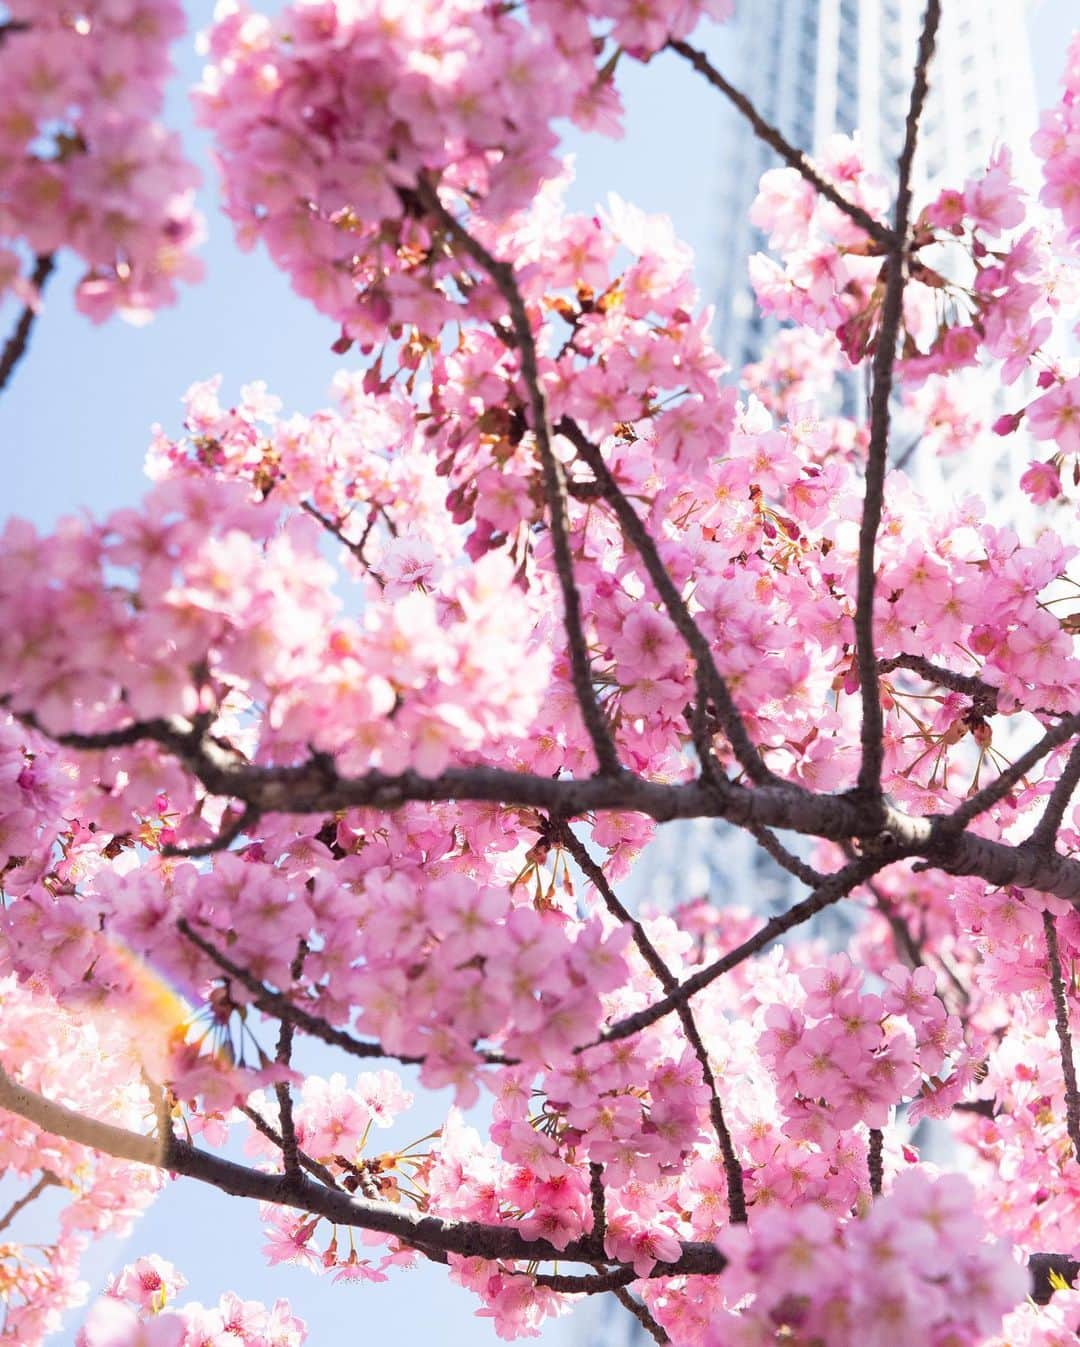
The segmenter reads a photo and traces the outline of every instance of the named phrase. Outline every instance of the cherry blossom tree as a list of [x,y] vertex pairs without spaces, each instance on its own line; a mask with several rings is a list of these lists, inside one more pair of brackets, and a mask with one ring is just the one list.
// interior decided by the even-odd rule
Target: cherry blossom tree
[[[1080,1105],[1072,1042],[1080,1007],[1080,759],[1074,521],[1080,447],[1080,376],[1066,357],[1080,244],[1080,40],[1034,143],[1045,178],[1037,200],[1019,187],[1006,146],[973,178],[920,202],[911,189],[942,1],[927,0],[896,178],[878,180],[846,139],[811,164],[689,42],[699,20],[728,18],[729,0],[304,0],[270,18],[231,2],[218,11],[195,103],[218,148],[224,208],[243,244],[262,247],[327,319],[344,362],[332,408],[289,416],[261,384],[224,396],[216,378],[190,388],[183,435],[154,438],[143,506],[61,523],[49,537],[14,519],[0,536],[0,1156],[20,1194],[0,1220],[4,1343],[37,1344],[79,1298],[78,1259],[92,1238],[129,1227],[165,1183],[206,1184],[260,1206],[268,1256],[344,1282],[382,1282],[424,1259],[442,1263],[506,1339],[597,1295],[613,1296],[658,1343],[1052,1347],[1079,1329]],[[0,384],[17,372],[58,249],[84,259],[77,301],[90,318],[145,319],[197,273],[193,173],[156,114],[181,13],[176,0],[9,0],[0,38],[0,290],[14,308]],[[761,306],[786,324],[750,370],[727,368],[671,226],[615,198],[595,218],[568,213],[556,124],[618,133],[620,65],[675,60],[735,105],[780,156],[753,208],[771,249],[750,264]],[[672,912],[631,911],[619,890],[658,826],[697,817],[745,829],[806,894],[771,920],[701,898]],[[184,1304],[182,1275],[149,1251],[114,1279],[80,1329],[86,1347],[299,1344],[304,1329],[285,1303]],[[897,418],[917,423],[924,452],[969,453],[983,428],[1031,436],[1041,454],[1017,483],[1038,510],[1022,535],[975,498],[923,500],[897,463]],[[401,1066],[454,1105],[423,1148],[381,1151],[375,1132],[411,1106]],[[51,1247],[18,1243],[19,1213],[53,1187],[66,1194]],[[795,933],[837,903],[859,915],[844,950]],[[853,365],[869,373],[866,414],[843,416],[830,390]],[[342,1072],[307,1075],[292,1058],[303,1036],[333,1047]],[[947,1165],[923,1159],[910,1136],[919,1119],[952,1141]],[[960,393],[965,370],[1006,391],[1010,406]]]

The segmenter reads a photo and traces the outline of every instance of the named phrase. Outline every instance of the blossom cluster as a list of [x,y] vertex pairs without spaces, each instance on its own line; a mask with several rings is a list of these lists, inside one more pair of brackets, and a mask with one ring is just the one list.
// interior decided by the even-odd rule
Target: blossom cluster
[[273,19],[236,4],[221,11],[207,38],[210,63],[197,96],[201,119],[214,133],[223,170],[226,208],[243,243],[261,239],[300,294],[342,323],[345,337],[373,343],[389,323],[415,321],[418,310],[431,317],[450,305],[436,282],[448,271],[432,248],[432,229],[419,193],[437,181],[489,221],[527,206],[544,180],[559,173],[553,120],[570,117],[583,126],[618,133],[619,101],[612,82],[614,60],[599,60],[607,42],[645,60],[670,38],[686,36],[703,12],[726,18],[731,0],[593,0],[584,6],[560,0],[530,0],[524,11],[467,0],[426,0],[404,7],[391,0],[372,0],[355,6],[332,3],[290,6]]
[[[19,1221],[17,1204],[4,1224],[15,1223],[0,1248],[0,1265],[5,1311],[0,1343],[33,1347],[59,1328],[64,1311],[84,1301],[87,1287],[78,1279],[80,1259],[91,1241],[106,1236],[124,1236],[161,1187],[164,1178],[152,1168],[125,1163],[44,1131],[14,1114],[0,1110],[0,1170],[19,1185],[12,1190],[31,1204],[45,1189],[60,1188],[66,1198],[47,1228],[40,1222],[26,1230]],[[150,1105],[125,1025],[110,1015],[85,1011],[78,1021],[69,1017],[45,991],[21,985],[7,971],[0,980],[0,1065],[18,1084],[62,1101],[81,1112],[138,1130]]]
[[774,1207],[751,1219],[749,1228],[732,1228],[720,1242],[730,1260],[722,1279],[732,1306],[749,1294],[753,1301],[734,1312],[721,1312],[700,1339],[711,1347],[732,1342],[790,1342],[795,1347],[806,1345],[889,1347],[904,1341],[979,1344],[998,1327],[1002,1314],[1024,1298],[1028,1280],[1004,1241],[987,1242],[983,1223],[973,1208],[973,1186],[961,1176],[908,1171],[862,1218],[838,1224],[832,1214],[812,1204],[792,1211]]
[[33,308],[39,301],[23,255],[26,251],[41,258],[70,248],[87,267],[75,291],[78,308],[98,322],[117,312],[132,321],[144,322],[156,308],[174,301],[177,281],[198,279],[202,270],[192,251],[202,236],[202,223],[194,207],[195,170],[184,156],[177,137],[152,118],[161,106],[169,68],[167,46],[184,29],[183,8],[176,0],[137,0],[131,4],[88,3],[75,8],[55,0],[9,0],[7,21],[0,25],[0,73],[5,103],[0,125],[0,300],[10,293]]
[[800,978],[807,996],[802,1007],[788,1003],[772,1006],[766,1014],[767,1029],[758,1046],[773,1069],[791,1130],[797,1135],[819,1136],[863,1121],[868,1127],[883,1128],[900,1100],[914,1095],[923,1078],[936,1075],[960,1041],[960,1021],[949,1017],[935,991],[936,979],[926,967],[912,972],[896,965],[883,971],[883,994],[861,992],[862,975],[845,953],[832,957],[825,967],[804,969]]
[[232,1293],[225,1293],[216,1306],[208,1307],[195,1302],[172,1306],[187,1280],[168,1262],[153,1255],[137,1259],[110,1280],[105,1293],[91,1308],[76,1338],[78,1347],[201,1347],[208,1343],[228,1343],[233,1347],[301,1347],[306,1339],[306,1325],[293,1315],[287,1301],[279,1300],[269,1309],[259,1302],[242,1300]]

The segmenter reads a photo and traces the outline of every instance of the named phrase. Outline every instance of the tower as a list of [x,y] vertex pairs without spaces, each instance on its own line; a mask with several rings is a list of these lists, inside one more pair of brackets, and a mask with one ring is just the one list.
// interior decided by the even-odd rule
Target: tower
[[[736,57],[729,77],[790,142],[814,156],[832,135],[859,131],[867,166],[891,178],[900,151],[925,0],[742,0],[737,17]],[[914,168],[914,200],[921,204],[943,185],[958,186],[985,164],[997,144],[1006,143],[1025,154],[1037,117],[1023,5],[1016,0],[944,5]],[[707,891],[722,901],[758,906],[767,913],[803,892],[744,834],[706,819],[664,826],[626,886],[632,899],[667,905]],[[761,175],[780,161],[731,110],[724,128],[716,344],[735,370],[757,359],[778,323],[759,311],[748,278],[747,259],[767,242],[748,217]],[[975,493],[995,501],[1007,499],[1015,523],[1029,507],[1015,485],[1030,453],[1022,435],[989,437],[978,453],[949,459],[916,452],[904,466],[920,490],[931,495]],[[1021,176],[1035,173],[1034,159],[1016,159]],[[1008,405],[1026,400],[1019,384],[1011,392]]]
[[[790,142],[814,156],[832,135],[859,132],[867,166],[891,176],[901,147],[924,0],[752,0],[743,0],[737,19],[739,51],[732,77],[766,120],[777,126]],[[966,177],[985,163],[997,142],[1026,147],[1037,121],[1023,4],[1015,0],[984,0],[980,3],[944,5],[931,74],[931,90],[921,126],[913,180],[915,201],[924,201],[931,187],[962,186]],[[748,220],[760,175],[779,162],[770,148],[755,138],[732,111],[725,126],[717,317],[717,343],[735,369],[758,358],[764,339],[776,326],[758,312],[747,278],[747,258],[765,247],[765,239]]]
[[[891,178],[901,147],[925,0],[739,0],[737,56],[724,73],[792,144],[814,156],[832,134],[860,132],[866,164]],[[1038,122],[1023,4],[1018,0],[961,1],[944,7],[913,175],[914,201],[922,203],[943,186],[958,186],[986,164],[997,143],[1024,153]],[[629,902],[669,906],[706,892],[717,903],[753,907],[765,916],[806,894],[745,832],[709,819],[665,824],[622,889]],[[735,370],[758,359],[777,323],[758,311],[746,270],[750,255],[766,249],[766,240],[748,218],[761,175],[780,161],[730,109],[725,117],[717,279],[716,346]],[[1014,517],[1024,514],[1027,500],[1017,498],[1018,462],[1030,457],[1021,437],[989,441],[986,456],[949,460],[916,453],[906,469],[926,494],[971,490],[990,500],[1007,500]],[[649,1335],[623,1311],[598,1307],[575,1340],[582,1347],[646,1347]],[[829,936],[840,941],[853,916],[842,905],[824,914]],[[1035,161],[1015,159],[1022,181],[1035,181]],[[1022,390],[1013,388],[1010,402],[1025,402]]]

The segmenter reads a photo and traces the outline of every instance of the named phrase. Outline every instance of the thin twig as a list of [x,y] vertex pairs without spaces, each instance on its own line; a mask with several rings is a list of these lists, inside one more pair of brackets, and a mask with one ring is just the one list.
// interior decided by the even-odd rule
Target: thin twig
[[988,785],[969,798],[941,821],[940,828],[945,833],[958,832],[975,818],[1005,797],[1027,772],[1056,748],[1080,732],[1080,712],[1066,717],[1053,727]]
[[[686,998],[675,1000],[674,1009],[701,1068],[704,1082],[709,1091],[709,1112],[722,1155],[726,1179],[728,1208],[731,1222],[739,1225],[747,1221],[746,1199],[741,1166],[725,1119],[707,1049]],[[553,834],[564,845],[601,896],[609,912],[630,929],[636,947],[668,997],[679,997],[680,984],[660,955],[641,923],[631,914],[612,889],[603,871],[573,832],[563,824]]]
[[638,1300],[625,1288],[613,1288],[613,1294],[620,1304],[630,1312],[657,1344],[663,1345],[669,1343],[670,1339],[666,1332],[656,1320],[646,1305]]
[[761,825],[752,823],[746,828],[765,851],[784,869],[812,889],[824,882],[826,877],[785,848],[771,830]]
[[52,1171],[43,1170],[41,1176],[30,1190],[12,1204],[0,1220],[0,1232],[9,1228],[20,1211],[29,1205],[49,1187],[62,1186],[61,1181]]
[[[249,971],[232,960],[192,927],[185,917],[177,921],[177,929],[230,977],[236,980],[251,993],[255,1007],[272,1018],[287,1020],[306,1033],[359,1058],[384,1058],[408,1065],[421,1065],[426,1059],[422,1056],[392,1053],[380,1043],[361,1040],[329,1024],[325,1019],[302,1008],[283,994],[270,989]],[[514,1060],[495,1050],[473,1046],[478,1056],[486,1065],[515,1065]]]
[[790,144],[777,128],[764,120],[749,99],[732,85],[709,61],[704,53],[682,40],[670,39],[667,45],[686,60],[714,87],[728,99],[751,125],[756,136],[771,147],[791,167],[815,187],[818,193],[855,221],[867,234],[884,247],[892,246],[894,236],[887,226],[874,218],[863,208],[845,198],[832,183],[828,181],[804,153]]
[[756,933],[734,949],[680,983],[676,991],[650,1006],[626,1017],[607,1028],[599,1040],[578,1051],[631,1036],[677,1010],[679,1006],[720,976],[728,972],[790,930],[851,893],[857,886],[895,860],[902,859],[903,853],[886,854],[870,857],[861,857],[826,878],[823,884],[806,898],[785,912],[770,919]]
[[608,467],[599,449],[571,417],[563,417],[556,427],[573,445],[594,474],[604,499],[611,507],[627,540],[638,553],[665,608],[694,658],[725,734],[740,765],[751,780],[760,786],[777,780],[757,752],[725,681],[716,664],[709,644],[662,561],[655,542]]
[[358,562],[366,573],[374,580],[380,590],[385,589],[385,580],[373,567],[365,555],[364,549],[378,513],[374,511],[359,541],[350,540],[345,534],[340,524],[336,524],[330,517],[324,514],[310,501],[302,500],[299,507],[317,522],[344,546]]
[[[284,1137],[258,1111],[248,1104],[241,1104],[237,1107],[252,1123],[258,1131],[280,1150],[284,1151]],[[328,1168],[298,1147],[296,1153],[299,1166],[306,1170],[329,1188],[338,1189],[338,1185],[334,1175]]]
[[920,120],[928,91],[928,68],[933,54],[940,15],[940,0],[928,0],[919,45],[902,149],[898,166],[898,187],[892,234],[887,257],[885,291],[873,360],[869,436],[863,506],[858,545],[856,613],[854,623],[862,714],[860,738],[861,758],[857,789],[867,800],[879,796],[884,750],[882,713],[873,630],[876,577],[875,543],[882,515],[890,424],[890,403],[906,279],[906,256],[911,198],[911,177]]
[[227,826],[223,827],[209,842],[187,846],[166,844],[161,847],[161,855],[171,858],[201,858],[226,850],[242,835],[251,831],[259,821],[259,811],[250,805],[246,806]]
[[[288,1082],[278,1081],[274,1087],[278,1104],[281,1133],[281,1149],[285,1174],[291,1180],[299,1174],[298,1144],[293,1114],[292,1098]],[[279,1022],[279,1031],[276,1052],[276,1060],[279,1065],[290,1067],[294,1033],[294,1023],[283,1017]],[[308,949],[306,942],[301,938],[290,968],[290,975],[294,985],[300,977]]]
[[593,1218],[592,1235],[602,1243],[606,1236],[606,1202],[603,1178],[603,1165],[595,1161],[589,1161],[591,1211]]
[[[30,336],[37,316],[37,304],[27,304],[23,309],[14,329],[0,355],[0,391],[7,385],[17,365],[28,349]],[[39,297],[55,267],[55,256],[51,254],[41,254],[36,257],[31,279]]]
[[1070,1031],[1068,1008],[1061,966],[1055,919],[1049,911],[1044,909],[1042,916],[1047,950],[1047,957],[1055,1015],[1055,1023],[1060,1048],[1065,1094],[1067,1130],[1077,1161],[1080,1162],[1080,1099]]
[[424,205],[452,239],[487,272],[507,304],[516,339],[522,374],[528,394],[533,433],[540,458],[551,529],[554,559],[563,602],[564,622],[571,661],[573,686],[602,776],[618,776],[621,771],[617,750],[594,687],[570,545],[565,478],[552,446],[552,434],[544,392],[541,386],[536,343],[528,313],[511,263],[498,260],[485,246],[472,236],[443,204],[435,188],[422,177],[417,191]]
[[1065,811],[1080,781],[1080,740],[1071,750],[1065,766],[1053,789],[1043,814],[1028,840],[1030,846],[1041,849],[1052,848]]
[[420,1064],[423,1058],[401,1056],[388,1052],[378,1043],[369,1043],[357,1039],[298,1006],[281,993],[273,991],[248,971],[230,959],[201,934],[194,930],[184,917],[177,922],[178,930],[229,976],[241,984],[252,994],[255,1007],[271,1017],[290,1022],[310,1035],[339,1048],[353,1056],[364,1058],[386,1057],[407,1064]]
[[888,922],[897,954],[913,969],[926,966],[921,949],[906,921],[900,914],[891,898],[887,895],[872,881],[867,881],[866,887],[873,897],[876,906]]

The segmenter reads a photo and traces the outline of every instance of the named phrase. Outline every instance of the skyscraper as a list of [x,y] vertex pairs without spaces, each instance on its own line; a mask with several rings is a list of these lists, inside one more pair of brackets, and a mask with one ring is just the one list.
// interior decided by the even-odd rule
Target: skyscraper
[[[891,178],[901,148],[924,0],[743,0],[736,21],[739,27],[733,66],[725,72],[792,144],[815,155],[833,134],[859,132],[867,166]],[[986,164],[996,145],[1005,143],[1024,152],[1038,121],[1022,0],[983,0],[944,6],[914,169],[915,202],[924,202],[943,186],[958,186]],[[793,885],[749,836],[705,819],[663,827],[628,885],[632,897],[665,905],[700,894],[765,909],[785,904]],[[748,216],[761,175],[780,161],[732,110],[725,128],[715,343],[735,370],[757,359],[778,323],[760,313],[748,277],[748,258],[767,244]],[[984,454],[941,459],[930,453],[915,454],[905,466],[923,492],[973,492],[998,500],[1007,497],[1015,516],[1028,508],[1015,485],[1029,454],[1022,435],[1006,439],[988,438]],[[1016,166],[1034,172],[1034,162]]]
[[[891,176],[901,147],[924,0],[755,0],[740,7],[738,68],[730,74],[765,119],[777,126],[790,142],[814,156],[832,135],[859,132],[867,166]],[[1022,0],[982,0],[944,6],[914,172],[915,201],[925,200],[931,187],[960,186],[972,172],[984,165],[997,142],[1025,147],[1036,125],[1036,109]],[[731,114],[726,137],[719,254],[718,345],[735,369],[757,358],[773,325],[758,312],[747,277],[747,258],[766,244],[748,216],[761,174],[778,163],[773,152]]]
[[[890,178],[900,151],[925,0],[739,0],[737,55],[725,73],[793,145],[815,155],[833,134],[859,132],[866,165]],[[916,203],[923,202],[942,186],[958,186],[985,165],[997,143],[1026,149],[1037,120],[1023,0],[962,0],[944,7],[913,178]],[[632,901],[667,906],[704,893],[719,905],[730,903],[770,912],[806,893],[742,831],[708,819],[664,825],[624,888]],[[767,244],[748,217],[761,175],[780,161],[731,111],[725,135],[717,275],[716,345],[735,370],[758,359],[777,324],[759,312],[748,278],[748,258]],[[1019,437],[989,442],[994,457],[945,459],[916,454],[907,467],[923,491],[972,489],[1024,511],[1024,501],[1016,501],[1017,461],[1028,456]],[[613,1306],[608,1312],[584,1317],[581,1347],[643,1347],[650,1339],[629,1315]],[[833,909],[834,937],[851,918],[846,909]],[[1017,162],[1022,179],[1035,166]]]

